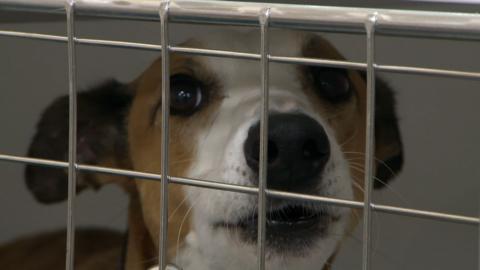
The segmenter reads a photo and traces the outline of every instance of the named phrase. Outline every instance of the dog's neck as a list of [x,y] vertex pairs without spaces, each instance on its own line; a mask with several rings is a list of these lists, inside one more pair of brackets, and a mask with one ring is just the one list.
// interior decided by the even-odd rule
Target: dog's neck
[[[142,212],[137,210],[140,208],[138,198],[134,197],[130,202],[129,221],[128,238],[126,250],[125,262],[123,265],[125,270],[144,270],[148,269],[156,264],[157,252],[155,246],[147,229],[143,221]],[[203,253],[201,248],[197,243],[194,233],[190,233],[187,237],[181,251],[178,255],[178,260],[170,258],[172,262],[177,263],[184,270],[212,270],[217,269],[211,265],[206,257]],[[331,266],[337,253],[334,253],[328,260],[322,270],[331,270]],[[238,269],[245,270],[244,265],[237,265]],[[229,265],[228,269],[236,270],[233,265]],[[223,266],[218,269],[227,269]]]
[[[223,264],[212,265],[207,255],[206,257],[202,250],[204,249],[198,243],[196,239],[195,233],[190,233],[187,237],[183,248],[177,259],[177,264],[183,268],[180,269],[189,270],[193,269],[198,270],[221,270],[225,269],[236,270],[243,270],[247,269],[256,270],[257,268],[256,264],[254,264],[253,268],[247,268],[245,266],[247,258],[233,258],[221,260]],[[331,266],[333,262],[336,255],[336,251],[327,261],[322,269],[323,270],[331,270]]]

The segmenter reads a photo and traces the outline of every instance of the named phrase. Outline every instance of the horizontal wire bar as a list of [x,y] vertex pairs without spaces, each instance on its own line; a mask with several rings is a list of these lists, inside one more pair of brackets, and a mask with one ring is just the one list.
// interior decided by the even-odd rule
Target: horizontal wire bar
[[219,57],[230,58],[250,60],[260,60],[260,54],[228,51],[220,50],[208,49],[192,48],[188,47],[170,46],[170,51],[175,52],[195,55],[206,56]]
[[372,210],[379,212],[382,212],[390,214],[401,214],[405,216],[417,217],[433,219],[444,221],[453,221],[466,224],[479,225],[479,218],[459,215],[442,213],[438,212],[427,211],[415,209],[410,209],[398,207],[383,205],[379,205],[372,203],[371,206]]
[[46,34],[35,33],[27,32],[12,31],[0,30],[0,36],[10,37],[23,38],[39,40],[52,41],[67,43],[68,39],[67,36],[52,35]]
[[[374,64],[375,70],[383,72],[439,76],[445,76],[455,78],[468,79],[472,79],[476,80],[480,79],[480,72],[473,72],[441,69],[405,66],[392,65]],[[366,70],[366,63],[348,61],[297,57],[275,56],[269,55],[268,59],[273,62],[289,64],[294,64],[313,65],[329,67],[362,70]],[[170,46],[169,49],[172,52],[195,55],[217,57],[224,57],[260,61],[260,54],[239,52],[219,50],[194,48],[178,46]],[[89,45],[104,46],[146,50],[161,51],[162,46],[153,44],[130,42],[81,38],[75,38],[75,41],[80,44]],[[11,31],[0,31],[0,36],[32,39],[67,43],[67,37],[63,36]]]
[[328,205],[339,206],[353,208],[363,208],[364,203],[359,201],[355,201],[339,199],[312,195],[302,194],[282,191],[274,190],[270,190],[266,189],[266,194],[276,198],[286,199],[299,200],[313,202],[324,203]]
[[[372,203],[371,206],[372,210],[391,214],[424,218],[456,223],[476,226],[480,225],[480,218],[460,215],[451,214],[407,208],[376,204]],[[299,200],[311,202],[322,203],[334,206],[346,207],[359,209],[363,207],[363,202],[311,195],[282,191],[266,189],[265,191],[268,196],[284,199]],[[258,188],[253,186],[245,186],[212,181],[170,176],[170,183],[227,191],[254,195],[258,195]],[[105,167],[90,165],[76,164],[77,170],[85,172],[96,173],[102,173],[123,176],[148,180],[161,181],[161,175],[157,174]],[[18,156],[12,155],[0,154],[0,161],[12,162],[57,168],[68,168],[68,162]]]
[[[365,20],[369,15],[377,13],[378,19],[378,32],[403,36],[407,35],[469,39],[480,39],[480,15],[473,13],[463,13],[405,10],[379,9],[348,7],[336,7],[305,5],[261,3],[249,3],[230,1],[184,0],[172,0],[169,12],[170,22],[259,26],[258,14],[267,7],[271,9],[271,26],[324,31],[365,33],[363,26]],[[158,21],[159,1],[143,0],[76,0],[76,11],[79,15],[96,16],[108,18],[121,18],[139,20]],[[64,13],[64,0],[0,0],[0,9],[22,11],[52,13]]]
[[35,165],[47,167],[60,168],[68,168],[68,162],[52,160],[36,158],[25,157],[12,155],[0,154],[0,161],[6,161],[20,163]]
[[[119,41],[109,40],[91,39],[85,38],[75,38],[74,39],[76,43],[80,44],[102,46],[114,47],[135,49],[150,50],[161,51],[162,47],[161,45],[132,42]],[[67,43],[68,39],[66,36],[44,34],[24,32],[12,31],[6,31],[0,30],[0,36],[22,38],[38,40],[58,42]]]
[[102,173],[116,175],[121,176],[125,176],[135,178],[141,178],[147,180],[161,181],[161,175],[157,174],[143,172],[121,169],[111,168],[107,167],[103,167],[92,165],[88,165],[78,164],[76,168],[80,171],[95,173]]
[[273,56],[269,56],[269,60],[273,62],[291,64],[295,64],[314,65],[328,67],[338,68],[353,69],[362,70],[366,70],[366,63],[353,62],[349,61],[336,60],[322,59],[311,58],[301,57],[295,57]]
[[414,74],[422,75],[439,76],[468,79],[472,79],[476,80],[480,79],[480,72],[472,72],[452,70],[439,69],[429,68],[413,67],[390,65],[383,65],[375,64],[375,68],[377,71],[397,73]]
[[80,44],[90,45],[94,45],[108,47],[115,47],[122,48],[135,49],[139,49],[153,51],[161,51],[163,46],[159,45],[142,43],[132,42],[117,41],[107,40],[92,39],[80,38],[75,38],[75,41]]
[[258,188],[254,187],[245,186],[232,184],[229,184],[218,182],[207,180],[193,179],[189,178],[175,177],[171,177],[170,180],[173,183],[186,185],[204,188],[214,189],[218,190],[234,192],[256,195],[258,192]]

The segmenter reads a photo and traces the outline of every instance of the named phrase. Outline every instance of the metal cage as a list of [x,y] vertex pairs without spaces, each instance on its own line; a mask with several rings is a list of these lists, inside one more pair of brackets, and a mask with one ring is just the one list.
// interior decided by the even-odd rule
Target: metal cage
[[[65,43],[68,47],[69,111],[69,148],[68,162],[41,159],[5,154],[0,154],[0,160],[68,169],[68,193],[66,269],[73,269],[73,253],[75,238],[75,221],[74,202],[77,170],[118,175],[161,181],[162,207],[159,260],[160,270],[167,267],[166,256],[168,185],[170,183],[251,194],[259,196],[258,247],[258,269],[265,270],[265,200],[266,196],[301,200],[338,206],[364,209],[362,270],[369,270],[371,263],[371,216],[373,211],[479,226],[480,217],[468,216],[375,204],[371,200],[373,171],[375,71],[453,77],[480,80],[480,73],[453,70],[377,64],[375,60],[375,36],[379,34],[473,40],[480,40],[480,15],[474,14],[337,7],[309,6],[253,3],[180,0],[165,1],[131,0],[118,1],[108,0],[0,0],[0,10],[14,10],[65,14],[67,19],[67,36],[61,36],[12,31],[0,31],[0,36],[34,39]],[[270,62],[302,64],[344,68],[367,71],[367,122],[365,176],[365,201],[353,201],[266,189],[266,169],[268,105],[268,75]],[[261,115],[260,179],[258,188],[220,183],[207,180],[191,179],[169,176],[168,168],[169,90],[169,52],[217,57],[226,57],[258,61],[261,69],[262,108]],[[162,51],[162,136],[161,175],[134,171],[79,164],[76,160],[76,92],[76,44],[118,47],[145,50]],[[273,27],[334,32],[366,34],[367,62],[356,62],[271,55],[268,50],[268,31]],[[169,23],[190,23],[255,26],[260,28],[261,47],[259,54],[175,46],[170,46],[168,31]],[[75,15],[85,15],[112,18],[125,18],[137,20],[159,21],[161,25],[161,45],[108,40],[90,39],[78,37],[75,33]]]

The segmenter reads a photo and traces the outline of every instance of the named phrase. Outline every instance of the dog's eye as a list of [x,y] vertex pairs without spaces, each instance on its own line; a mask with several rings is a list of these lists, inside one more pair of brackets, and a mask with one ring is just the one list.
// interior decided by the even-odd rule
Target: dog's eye
[[203,95],[203,87],[201,82],[192,77],[188,75],[182,74],[178,74],[170,77],[170,102],[171,114],[176,115],[189,115],[195,112],[200,106],[202,102]]
[[313,82],[315,87],[321,96],[329,101],[333,103],[339,103],[348,100],[352,93],[352,88],[346,71],[341,69],[315,67],[311,67],[311,73],[313,77]]

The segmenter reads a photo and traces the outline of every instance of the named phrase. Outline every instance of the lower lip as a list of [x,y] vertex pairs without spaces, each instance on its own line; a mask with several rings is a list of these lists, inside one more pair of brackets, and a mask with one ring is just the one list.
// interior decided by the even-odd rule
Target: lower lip
[[[328,228],[332,221],[336,219],[327,214],[317,214],[311,217],[289,221],[284,220],[280,221],[269,219],[266,220],[266,245],[271,249],[282,253],[294,251],[302,253],[302,249],[307,248],[317,240],[326,234]],[[255,217],[236,224],[223,224],[219,226],[229,229],[235,229],[231,231],[238,233],[242,240],[249,243],[256,243],[258,235],[258,218]]]
[[[297,220],[288,221],[284,221],[272,220],[267,218],[266,223],[266,227],[268,234],[277,235],[288,235],[308,233],[317,230],[320,226],[321,228],[323,223],[328,223],[328,215],[322,215],[316,215],[309,218],[305,218]],[[238,224],[237,227],[241,228],[248,231],[258,229],[258,218],[256,217],[244,222]]]

